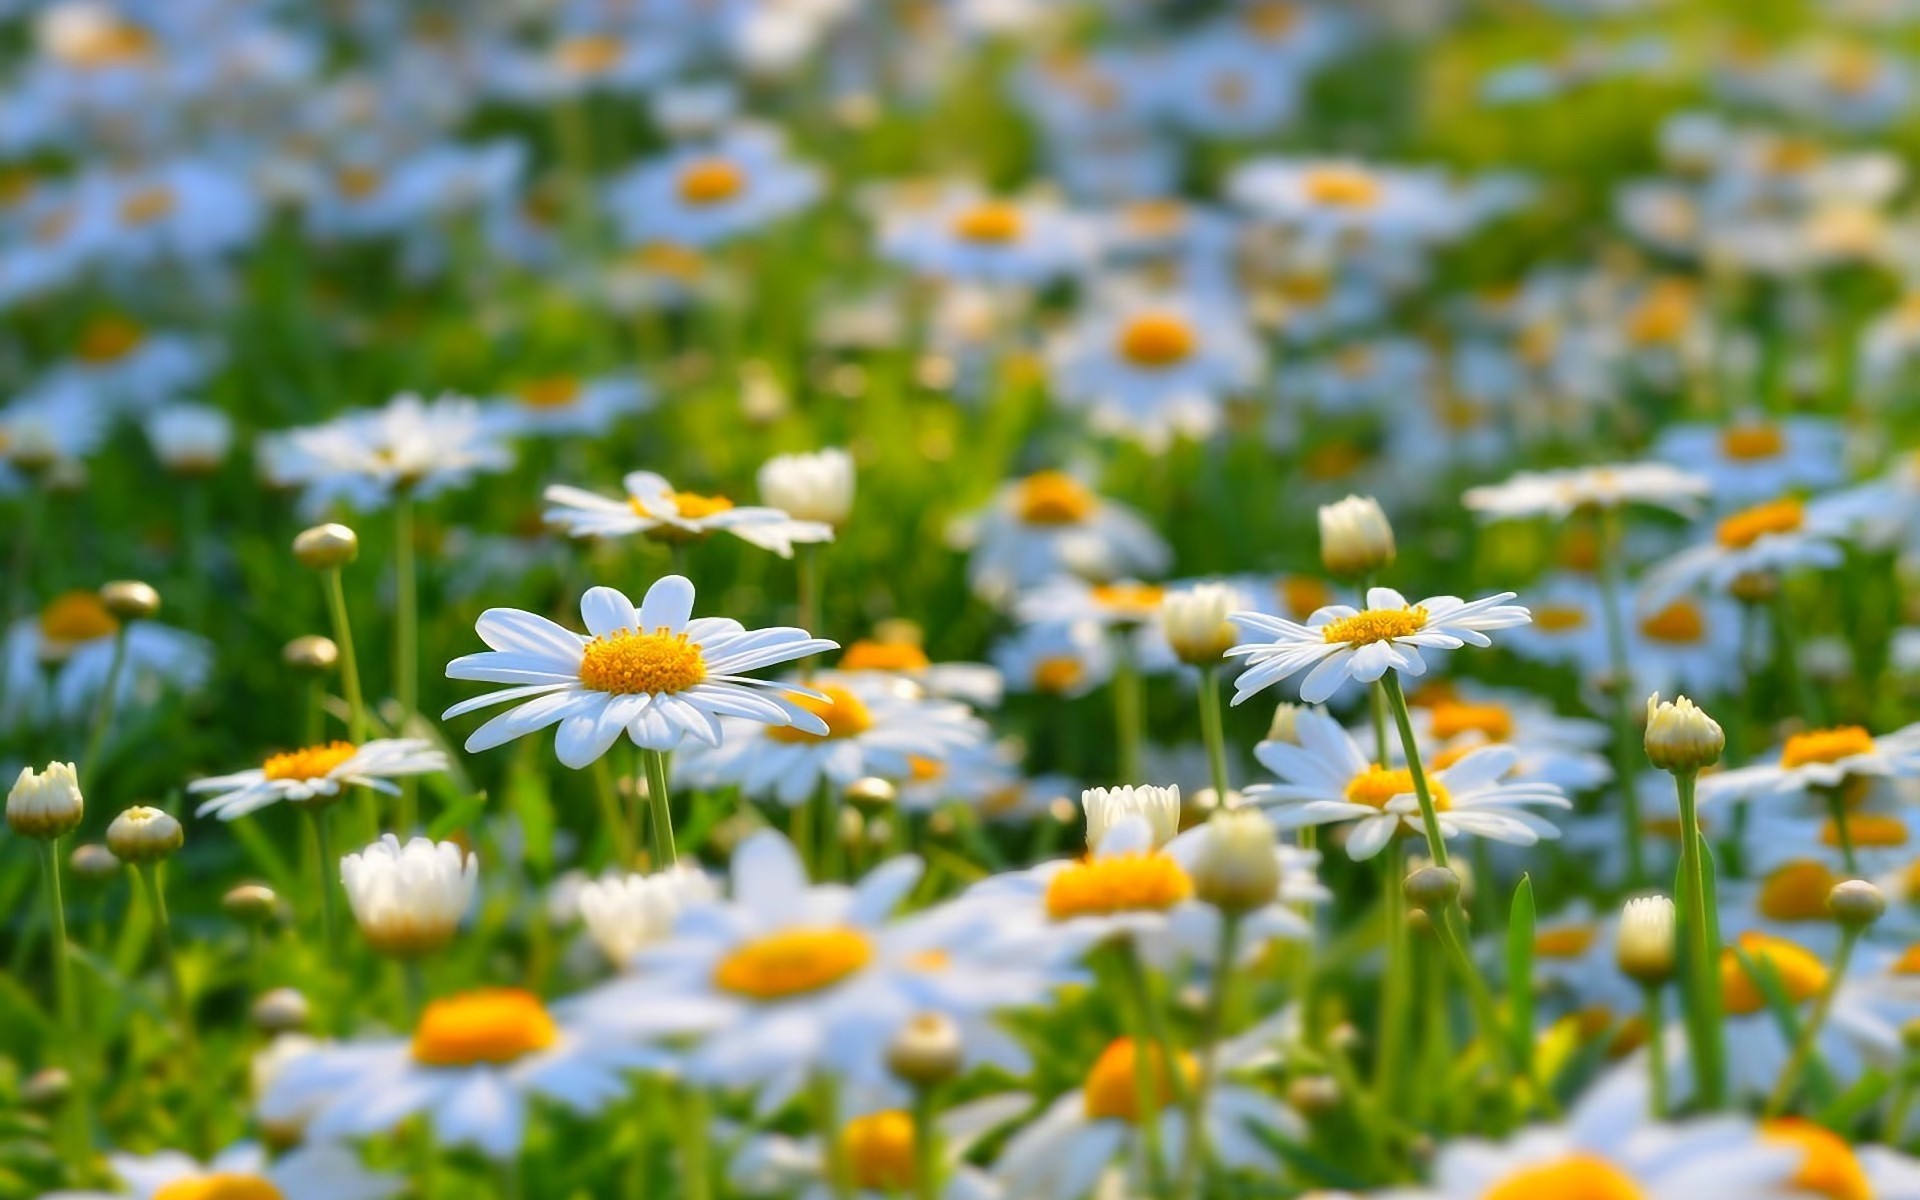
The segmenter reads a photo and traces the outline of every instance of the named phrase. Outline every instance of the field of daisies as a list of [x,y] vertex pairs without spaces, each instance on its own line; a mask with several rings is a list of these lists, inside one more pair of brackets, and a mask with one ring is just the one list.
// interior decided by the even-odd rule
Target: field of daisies
[[1920,1],[1828,0],[0,0],[0,1200],[1920,1200],[1920,179]]

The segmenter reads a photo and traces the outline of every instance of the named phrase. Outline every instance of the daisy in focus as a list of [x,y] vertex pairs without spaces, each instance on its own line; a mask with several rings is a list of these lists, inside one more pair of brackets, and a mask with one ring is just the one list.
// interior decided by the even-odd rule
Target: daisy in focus
[[351,787],[364,787],[387,794],[398,794],[401,789],[390,780],[446,771],[448,764],[445,754],[422,739],[377,739],[357,746],[344,740],[270,755],[260,767],[194,781],[186,789],[193,794],[216,793],[196,809],[196,816],[233,820],[282,801],[294,804],[332,801]]
[[787,558],[792,558],[794,544],[832,541],[833,527],[820,522],[797,520],[780,509],[761,506],[738,506],[728,497],[680,491],[657,473],[638,471],[623,477],[624,498],[616,499],[561,484],[546,488],[546,523],[572,537],[599,538],[639,535],[671,546],[700,541],[720,531]]

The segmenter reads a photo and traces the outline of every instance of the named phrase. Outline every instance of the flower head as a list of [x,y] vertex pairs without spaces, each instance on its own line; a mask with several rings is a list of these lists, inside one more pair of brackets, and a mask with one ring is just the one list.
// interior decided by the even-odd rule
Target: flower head
[[376,951],[398,958],[419,958],[445,947],[471,905],[477,887],[478,866],[476,857],[456,844],[415,837],[403,845],[389,833],[362,851],[344,856],[340,863],[341,877],[353,915],[363,935]]
[[84,803],[74,764],[51,762],[41,773],[29,768],[22,769],[6,799],[6,820],[10,829],[23,836],[50,841],[69,833],[80,824],[84,814]]

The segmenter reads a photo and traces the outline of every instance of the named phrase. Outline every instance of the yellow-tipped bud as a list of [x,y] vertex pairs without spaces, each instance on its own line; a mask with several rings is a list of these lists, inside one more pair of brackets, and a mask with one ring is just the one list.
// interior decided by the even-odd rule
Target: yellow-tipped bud
[[349,527],[336,523],[327,523],[303,530],[293,541],[293,554],[300,564],[314,570],[330,570],[339,568],[355,560],[359,548],[357,534]]
[[8,795],[5,813],[8,826],[17,834],[41,840],[56,839],[70,832],[79,825],[84,815],[84,803],[74,764],[53,762],[41,773],[24,767]]
[[1649,760],[1657,767],[1678,774],[1694,773],[1719,761],[1726,740],[1722,729],[1710,716],[1684,696],[1664,703],[1656,692],[1647,700],[1647,721],[1644,743]]
[[1341,501],[1319,507],[1318,514],[1322,562],[1329,573],[1341,578],[1358,578],[1391,565],[1397,555],[1393,529],[1380,505],[1373,498],[1351,495]]
[[1616,962],[1623,973],[1641,983],[1656,986],[1670,980],[1675,968],[1676,912],[1674,903],[1668,897],[1655,895],[1630,899],[1623,908],[1616,939]]

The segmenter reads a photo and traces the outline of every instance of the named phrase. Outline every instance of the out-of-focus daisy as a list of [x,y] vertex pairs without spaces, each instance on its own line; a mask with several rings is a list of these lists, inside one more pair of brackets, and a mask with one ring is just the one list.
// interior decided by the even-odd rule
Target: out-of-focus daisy
[[352,1147],[320,1141],[271,1159],[263,1145],[247,1142],[233,1144],[205,1164],[177,1150],[146,1155],[113,1154],[108,1158],[111,1170],[132,1192],[55,1192],[61,1200],[124,1200],[129,1194],[139,1200],[173,1200],[190,1197],[273,1197],[282,1200],[380,1200],[403,1192],[407,1182],[398,1175],[375,1172],[364,1166]]
[[149,620],[122,622],[110,613],[96,592],[74,590],[55,597],[36,615],[23,618],[8,631],[4,646],[5,689],[0,701],[0,725],[39,724],[51,719],[74,721],[91,712],[111,678],[117,640],[124,634],[126,657],[118,679],[116,705],[144,709],[164,694],[195,691],[207,679],[213,660],[212,646],[205,638]]
[[592,939],[611,963],[618,969],[628,968],[638,951],[669,936],[679,913],[690,905],[709,902],[719,895],[714,882],[703,870],[675,867],[650,874],[613,874],[582,884],[577,895],[578,913]]
[[1843,558],[1840,542],[1847,530],[1847,514],[1842,504],[1781,498],[1733,512],[1714,523],[1711,540],[1687,549],[1656,565],[1643,580],[1645,602],[1662,604],[1685,592],[1699,589],[1726,594],[1745,576],[1771,576],[1801,568],[1836,566]]
[[993,199],[969,190],[956,190],[935,204],[904,211],[884,221],[880,239],[881,250],[887,256],[920,273],[953,282],[999,285],[1039,286],[1086,265],[1092,249],[1091,230],[1077,218],[1042,200]]
[[208,405],[177,403],[157,408],[145,416],[143,427],[155,457],[166,469],[179,475],[196,476],[209,474],[218,469],[226,459],[233,440],[232,419],[222,410]]
[[1630,504],[1659,507],[1690,516],[1697,508],[1712,486],[1707,478],[1659,462],[1638,462],[1541,472],[1523,472],[1504,483],[1468,489],[1463,499],[1466,507],[1488,518],[1547,516],[1562,519],[1578,511],[1617,508]]
[[[883,1200],[888,1196],[908,1193],[915,1186],[916,1134],[912,1114],[899,1108],[855,1106],[838,1133],[838,1160],[843,1163],[853,1200]],[[774,1195],[802,1200],[833,1200],[844,1195],[830,1174],[833,1157],[818,1135],[796,1138],[769,1132],[751,1138],[732,1154],[728,1172],[736,1187],[748,1195]],[[1003,1193],[985,1172],[963,1161],[981,1138],[1017,1117],[1030,1101],[1024,1094],[992,1095],[956,1105],[941,1112],[936,1122],[945,1183],[938,1195],[944,1200],[996,1200]]]
[[999,707],[1004,688],[1002,674],[997,668],[981,663],[931,661],[919,643],[909,638],[887,636],[856,641],[848,645],[836,668],[842,674],[874,673],[899,676],[912,681],[934,696],[960,700],[982,710]]
[[723,495],[705,495],[677,490],[665,478],[652,472],[636,471],[623,477],[624,498],[614,499],[564,485],[551,486],[545,491],[547,523],[575,537],[613,537],[638,534],[659,542],[678,544],[700,541],[717,532],[725,532],[785,557],[792,557],[793,544],[832,541],[833,528],[819,522],[797,520],[779,509],[761,506],[739,506]]
[[422,739],[377,739],[357,746],[344,740],[270,755],[260,767],[195,781],[188,786],[189,793],[217,793],[198,807],[196,815],[232,820],[281,801],[297,804],[318,800],[323,803],[336,799],[349,787],[363,787],[390,794],[400,793],[393,779],[446,771],[448,764],[445,754]]
[[606,201],[627,243],[662,243],[700,249],[755,232],[813,203],[823,189],[820,173],[791,159],[780,134],[770,127],[741,126],[716,139],[676,148],[661,158],[639,164],[609,185]]
[[1426,703],[1415,696],[1409,715],[1422,746],[1423,761],[1445,767],[1482,745],[1504,745],[1515,753],[1514,778],[1544,781],[1573,792],[1597,786],[1611,777],[1612,771],[1598,751],[1608,743],[1607,727],[1599,721],[1559,716],[1546,702],[1526,693],[1474,689]]
[[640,381],[630,376],[609,376],[593,379],[558,374],[526,379],[506,393],[483,404],[484,416],[494,428],[510,436],[602,435],[623,417],[645,410],[652,399]]
[[[1283,828],[1353,822],[1345,847],[1356,861],[1373,857],[1401,830],[1417,835],[1424,829],[1409,769],[1375,764],[1340,724],[1322,711],[1299,712],[1294,725],[1296,743],[1269,739],[1256,746],[1256,758],[1284,782],[1249,786],[1244,793],[1250,803],[1273,807],[1273,820]],[[1504,782],[1519,758],[1511,748],[1495,745],[1475,749],[1448,766],[1428,769],[1428,783],[1443,836],[1467,834],[1523,846],[1559,836],[1558,829],[1528,807],[1570,808],[1570,803],[1558,787],[1542,781]]]
[[447,677],[513,685],[457,704],[443,713],[444,720],[493,705],[514,702],[516,707],[489,720],[467,739],[466,750],[477,752],[558,723],[556,751],[563,764],[580,769],[605,754],[622,732],[643,749],[672,750],[687,736],[713,745],[721,736],[720,716],[733,716],[825,734],[826,721],[782,697],[805,689],[749,677],[744,673],[838,647],[790,626],[748,631],[732,618],[691,618],[694,586],[682,576],[667,576],[653,583],[637,610],[626,596],[612,588],[593,587],[581,599],[581,616],[590,634],[580,635],[531,612],[489,608],[478,620],[475,631],[493,649],[450,661]]
[[1202,438],[1217,429],[1224,400],[1252,386],[1261,368],[1262,354],[1254,336],[1235,313],[1217,304],[1191,297],[1129,299],[1088,315],[1059,339],[1051,354],[1056,391],[1064,402],[1087,410],[1095,429],[1136,437],[1151,447],[1162,447],[1176,434]]
[[1318,239],[1357,234],[1392,242],[1444,241],[1472,225],[1472,214],[1454,188],[1437,171],[1383,166],[1348,160],[1269,158],[1251,160],[1236,168],[1228,182],[1228,195],[1249,212]]
[[1078,478],[1064,471],[1045,470],[1001,486],[988,506],[955,531],[959,543],[972,549],[967,573],[976,593],[1000,603],[1063,572],[1101,581],[1130,573],[1153,575],[1163,571],[1172,557],[1166,544],[1135,511],[1096,494]]
[[1323,701],[1349,679],[1370,683],[1392,669],[1415,677],[1426,672],[1421,650],[1452,650],[1465,645],[1486,646],[1492,644],[1483,631],[1523,625],[1531,619],[1527,608],[1504,603],[1515,596],[1510,591],[1470,602],[1451,596],[1437,596],[1412,605],[1396,590],[1375,587],[1368,591],[1365,610],[1337,604],[1316,611],[1305,625],[1256,612],[1235,613],[1231,619],[1247,636],[1270,639],[1244,642],[1228,651],[1229,656],[1246,657],[1248,665],[1236,681],[1235,705],[1265,688],[1310,667],[1300,686],[1301,699],[1311,704]]
[[1807,417],[1770,420],[1756,416],[1743,416],[1725,425],[1680,425],[1664,430],[1656,446],[1660,457],[1708,480],[1715,500],[1726,507],[1750,505],[1796,490],[1821,490],[1844,480],[1844,430],[1829,420]]
[[319,512],[338,499],[362,507],[387,503],[398,489],[424,496],[461,485],[477,473],[503,470],[512,464],[512,455],[472,400],[450,395],[428,402],[413,394],[403,394],[382,408],[348,413],[324,424],[290,430],[273,437],[269,458],[276,485],[304,489],[304,505],[309,512]]
[[1920,723],[1883,735],[1873,735],[1863,726],[1851,725],[1809,730],[1790,736],[1782,746],[1775,761],[1717,773],[1701,778],[1701,798],[1747,798],[1798,794],[1815,788],[1833,789],[1852,778],[1883,777],[1911,777],[1920,774]]
[[1114,668],[1114,647],[1097,621],[1085,620],[1065,623],[1050,622],[1025,625],[994,645],[991,655],[1011,691],[1063,698],[1081,696],[1105,683]]

